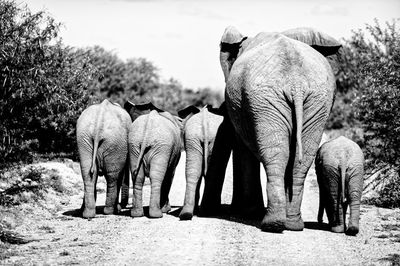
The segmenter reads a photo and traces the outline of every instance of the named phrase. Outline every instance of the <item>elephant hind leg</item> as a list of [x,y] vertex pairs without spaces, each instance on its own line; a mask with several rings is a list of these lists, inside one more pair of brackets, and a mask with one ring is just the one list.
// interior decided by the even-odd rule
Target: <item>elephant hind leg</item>
[[283,175],[285,166],[281,164],[284,160],[276,156],[274,161],[272,161],[268,164],[263,163],[266,169],[267,179],[267,191],[268,203],[267,212],[263,219],[261,224],[261,228],[263,231],[280,233],[285,229],[286,215],[286,200],[284,186],[284,180]]
[[122,170],[108,173],[105,175],[107,183],[106,201],[104,209],[104,214],[106,215],[113,214],[117,214],[120,212],[121,208],[119,204],[118,203],[118,194],[119,192],[118,183],[120,179],[124,173],[123,168]]
[[82,217],[87,219],[94,218],[96,214],[96,186],[98,171],[96,167],[92,175],[90,171],[92,159],[92,151],[87,150],[82,147],[79,147],[79,151],[81,168],[81,174],[83,179],[84,187],[84,196],[81,208],[82,213]]
[[168,159],[161,156],[152,159],[150,166],[151,193],[150,197],[149,212],[149,218],[161,218],[163,215],[160,205],[161,199],[161,187],[167,171]]

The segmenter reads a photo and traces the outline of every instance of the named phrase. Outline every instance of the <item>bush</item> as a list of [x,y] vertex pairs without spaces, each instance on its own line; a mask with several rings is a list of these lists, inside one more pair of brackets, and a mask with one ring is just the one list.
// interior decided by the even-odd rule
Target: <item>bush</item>
[[46,12],[31,13],[27,6],[18,4],[10,0],[0,1],[0,119],[0,169],[11,163],[20,161],[31,162],[36,154],[63,154],[76,156],[75,124],[80,114],[89,105],[107,98],[122,105],[127,99],[137,103],[151,101],[161,108],[174,113],[190,104],[203,105],[212,103],[220,104],[222,97],[208,89],[196,91],[185,89],[175,80],[161,81],[157,69],[152,63],[142,58],[123,60],[113,53],[98,46],[78,49],[64,46],[58,36],[60,24],[55,22]]
[[358,91],[358,96],[355,101],[355,106],[357,110],[357,118],[361,123],[365,133],[365,144],[367,155],[371,160],[371,167],[382,164],[390,164],[398,170],[400,166],[400,88],[400,32],[396,25],[395,20],[391,23],[387,23],[385,28],[381,27],[376,20],[374,25],[367,25],[367,31],[372,37],[374,41],[369,41],[361,31],[355,33],[353,37],[353,45],[357,46],[363,58],[368,58],[368,61],[363,64],[362,70],[359,75],[359,84],[362,84]]
[[76,58],[76,54],[72,48],[63,46],[58,38],[59,24],[44,12],[33,13],[25,6],[17,4],[13,1],[0,1],[0,85],[1,89],[0,108],[0,161],[0,167],[10,161],[28,160],[32,158],[32,151],[46,152],[51,151],[65,151],[70,152],[75,149],[74,130],[77,117],[90,101],[89,95],[85,89],[89,81],[95,77],[95,71],[89,63]]
[[18,205],[22,203],[32,202],[38,202],[38,200],[43,199],[45,195],[50,189],[56,191],[54,192],[65,194],[67,191],[62,182],[60,175],[56,171],[47,169],[43,167],[31,165],[25,169],[16,168],[0,174],[0,206],[11,206]]

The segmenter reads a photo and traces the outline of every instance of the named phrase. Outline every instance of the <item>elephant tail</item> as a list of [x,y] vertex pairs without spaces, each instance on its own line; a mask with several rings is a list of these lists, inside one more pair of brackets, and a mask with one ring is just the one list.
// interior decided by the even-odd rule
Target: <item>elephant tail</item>
[[100,131],[102,130],[103,122],[102,117],[103,119],[105,108],[105,104],[106,106],[107,102],[106,100],[101,103],[100,108],[100,109],[96,118],[95,126],[94,129],[95,135],[93,139],[93,147],[92,162],[90,170],[90,174],[92,177],[94,173],[97,169],[97,163],[96,165],[97,160],[97,156],[98,148],[103,140],[100,140]]
[[303,101],[301,91],[299,87],[299,91],[296,94],[294,98],[294,102],[296,121],[296,141],[298,146],[299,162],[300,163],[302,162],[303,156],[302,137],[303,117]]
[[202,114],[202,120],[203,138],[204,136],[203,143],[204,141],[203,149],[204,147],[203,156],[203,175],[206,175],[208,167],[208,145],[209,141],[208,132],[208,121],[207,116],[208,110],[205,108],[204,107]]
[[346,169],[346,163],[345,159],[341,159],[339,167],[340,173],[341,190],[340,188],[341,194],[342,204],[344,204],[347,200],[345,194],[345,187]]
[[143,139],[141,145],[136,167],[133,173],[134,178],[136,178],[139,172],[143,159],[144,155],[146,154],[149,149],[148,145],[149,139],[148,141],[149,135],[149,131],[152,127],[151,123],[154,117],[154,116],[158,114],[157,111],[153,110],[152,110],[147,117],[147,120],[144,127],[143,134],[142,133]]

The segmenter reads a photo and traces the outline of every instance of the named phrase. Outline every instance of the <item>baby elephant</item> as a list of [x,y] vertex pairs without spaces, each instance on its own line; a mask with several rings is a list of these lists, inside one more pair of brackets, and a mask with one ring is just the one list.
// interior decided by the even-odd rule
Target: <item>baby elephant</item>
[[131,213],[131,217],[139,217],[144,215],[142,201],[142,190],[145,176],[149,176],[151,183],[151,192],[149,208],[149,217],[154,218],[163,217],[162,212],[168,212],[171,208],[169,203],[168,196],[175,170],[180,158],[182,144],[181,135],[181,122],[179,118],[174,116],[167,112],[160,112],[153,110],[148,114],[141,115],[130,125],[128,141],[131,172],[134,186],[133,193],[133,206]]
[[[106,202],[104,210],[104,214],[108,214],[117,213],[121,207],[118,204],[118,196],[122,181],[128,182],[129,178],[129,170],[127,165],[128,149],[128,130],[131,123],[131,119],[128,113],[118,105],[105,100],[100,104],[94,104],[83,111],[77,122],[77,140],[82,176],[84,184],[84,198],[82,206],[83,214],[83,218],[93,218],[96,213],[96,184],[98,175],[104,175],[106,179],[107,183]],[[128,196],[128,186],[126,183],[125,187],[126,191],[122,196],[122,201],[127,202]]]
[[[349,235],[356,235],[359,231],[360,202],[363,189],[364,159],[362,151],[358,145],[354,142],[345,137],[341,136],[323,144],[318,151],[315,162],[317,178],[320,191],[320,203],[318,215],[318,222],[322,223],[323,212],[325,208],[332,232],[342,233],[345,232]],[[348,227],[346,232],[346,212],[348,204],[350,207],[350,219]]]
[[206,175],[209,158],[211,154],[215,138],[219,127],[224,117],[218,114],[219,110],[207,106],[200,110],[194,106],[190,106],[178,112],[178,113],[181,118],[185,118],[184,123],[184,138],[186,154],[186,188],[184,204],[183,208],[179,216],[181,220],[190,220],[193,216],[194,208],[198,205],[199,195],[199,189],[201,181],[201,177]]

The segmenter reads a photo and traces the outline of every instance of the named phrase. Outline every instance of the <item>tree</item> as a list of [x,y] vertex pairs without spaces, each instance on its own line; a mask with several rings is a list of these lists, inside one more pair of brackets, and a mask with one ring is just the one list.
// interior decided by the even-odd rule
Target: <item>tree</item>
[[74,125],[77,117],[91,99],[86,89],[89,81],[95,77],[95,71],[87,61],[76,60],[74,49],[64,46],[58,38],[59,24],[44,12],[31,13],[27,6],[17,4],[13,1],[0,1],[0,92],[1,96],[0,103],[0,153],[0,164],[31,158],[31,150],[46,151],[71,151],[75,148],[74,141]]
[[385,27],[381,27],[376,19],[374,25],[366,25],[366,32],[372,36],[372,40],[367,39],[361,31],[355,32],[351,41],[351,45],[357,48],[362,59],[359,63],[361,70],[358,82],[360,86],[358,90],[358,96],[355,101],[355,106],[357,109],[357,118],[362,123],[365,133],[366,150],[372,161],[372,165],[383,164],[389,164],[399,169],[400,167],[400,93],[400,32],[395,21],[387,22]]

